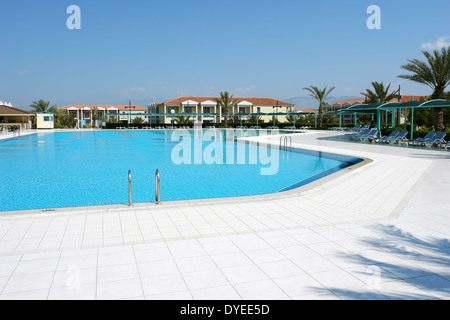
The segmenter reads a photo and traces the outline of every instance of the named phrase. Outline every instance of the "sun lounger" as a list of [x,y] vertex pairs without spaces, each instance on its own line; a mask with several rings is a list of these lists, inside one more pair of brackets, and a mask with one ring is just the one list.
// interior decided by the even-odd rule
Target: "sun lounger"
[[445,138],[447,134],[443,132],[438,132],[433,138],[431,141],[425,141],[419,144],[422,146],[426,146],[429,147],[434,145],[438,146]]
[[369,133],[371,131],[369,130],[365,130],[363,131],[358,133],[346,134],[345,136],[351,140],[354,140],[364,135]]
[[387,143],[388,141],[388,140],[396,138],[396,137],[401,133],[397,131],[393,131],[389,136],[385,136],[378,138],[377,137],[374,141],[377,143]]
[[408,140],[408,145],[418,145],[425,142],[432,141],[432,140],[436,135],[436,133],[434,132],[428,132],[424,138],[418,138],[416,139]]
[[355,140],[360,141],[366,141],[372,138],[376,138],[378,131],[377,129],[373,129],[369,130],[369,133],[362,135],[356,138]]
[[409,132],[407,131],[401,131],[396,137],[388,138],[386,140],[387,143],[395,143],[393,144],[399,143],[406,140],[406,136],[407,136]]
[[351,128],[350,128],[346,131],[361,131],[362,127],[362,125],[356,125],[355,127]]

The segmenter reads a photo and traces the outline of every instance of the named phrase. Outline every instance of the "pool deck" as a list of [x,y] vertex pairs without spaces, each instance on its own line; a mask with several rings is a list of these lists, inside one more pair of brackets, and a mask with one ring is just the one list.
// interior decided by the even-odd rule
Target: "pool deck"
[[[338,132],[312,132],[293,136],[293,147],[348,155],[370,159],[363,165],[339,173],[307,187],[281,194],[245,198],[149,204],[64,209],[53,212],[35,211],[0,215],[0,299],[99,299],[199,300],[356,299],[450,299],[450,158],[450,152],[446,151],[346,142]],[[279,137],[259,137],[257,141],[279,143]]]

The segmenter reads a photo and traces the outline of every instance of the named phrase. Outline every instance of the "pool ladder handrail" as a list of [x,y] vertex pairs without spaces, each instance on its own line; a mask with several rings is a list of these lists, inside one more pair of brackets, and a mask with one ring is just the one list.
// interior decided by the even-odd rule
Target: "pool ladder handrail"
[[160,181],[160,176],[159,169],[157,169],[155,175],[155,201],[157,205],[159,205],[161,200],[161,196]]
[[132,179],[131,170],[129,170],[128,173],[128,190],[129,202],[129,206],[132,206]]
[[283,136],[280,137],[280,149],[281,151],[285,151],[287,152],[282,152],[282,156],[284,160],[286,158],[289,159],[290,152],[292,151],[292,137],[283,135]]
[[283,136],[280,137],[280,149],[286,151],[291,151],[292,149],[292,137],[283,135]]

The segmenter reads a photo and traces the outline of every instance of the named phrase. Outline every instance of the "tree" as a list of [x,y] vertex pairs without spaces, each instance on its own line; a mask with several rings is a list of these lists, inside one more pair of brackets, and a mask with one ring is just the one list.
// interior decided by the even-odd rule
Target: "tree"
[[92,126],[95,127],[95,125],[96,121],[100,119],[99,112],[99,110],[97,106],[94,106],[92,113]]
[[220,98],[216,98],[214,99],[218,106],[220,108],[223,110],[224,120],[225,127],[227,127],[228,121],[227,116],[229,113],[229,108],[233,109],[238,106],[239,101],[234,99],[234,95],[232,95],[227,91],[223,92],[220,92]]
[[361,94],[366,98],[366,103],[376,103],[380,100],[380,103],[386,103],[392,100],[397,97],[397,92],[398,91],[389,93],[390,88],[391,84],[389,84],[385,89],[385,87],[382,81],[381,83],[376,82],[372,82],[372,84],[374,91],[370,89],[366,89],[366,92],[362,92]]
[[139,117],[135,117],[131,122],[132,125],[143,125],[145,122],[143,118]]
[[51,113],[58,114],[58,109],[56,105],[54,105],[50,107],[50,101],[39,100],[37,101],[33,101],[33,102],[30,106],[30,107],[34,113]]
[[323,127],[323,113],[324,107],[326,104],[326,100],[330,97],[328,97],[331,92],[336,88],[334,87],[328,88],[326,87],[322,90],[315,86],[311,86],[307,88],[302,88],[310,93],[308,95],[316,99],[319,103],[318,123],[319,127]]
[[73,128],[75,125],[75,120],[72,114],[60,111],[59,110],[56,120],[57,124],[58,124],[63,128]]
[[[450,47],[439,50],[435,50],[432,52],[422,51],[427,61],[421,61],[417,59],[412,59],[408,60],[408,64],[402,66],[401,68],[411,73],[409,74],[398,76],[401,78],[406,79],[429,86],[433,91],[432,96],[431,94],[432,99],[446,99],[445,90],[450,84]],[[441,131],[445,130],[444,116],[444,112],[443,108],[434,108],[434,126],[436,131]]]
[[248,122],[253,125],[259,124],[262,123],[262,118],[259,116],[251,116],[250,118],[249,116]]
[[174,121],[179,125],[190,125],[191,121],[190,123],[190,117],[186,116],[176,116],[178,117],[174,117]]

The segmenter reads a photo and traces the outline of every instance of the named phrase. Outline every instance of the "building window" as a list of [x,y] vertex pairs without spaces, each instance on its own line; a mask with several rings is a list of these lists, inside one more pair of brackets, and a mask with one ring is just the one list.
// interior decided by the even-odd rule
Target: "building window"
[[203,112],[208,114],[211,113],[211,109],[213,108],[209,107],[204,107],[203,110]]
[[50,122],[51,120],[50,121],[51,117],[49,116],[44,116],[44,122]]
[[257,113],[260,114],[261,112],[261,107],[257,107]]
[[239,107],[239,113],[246,113],[246,107]]
[[185,112],[185,113],[192,114],[193,112],[193,107],[186,107],[184,108]]
[[83,111],[83,118],[86,118],[84,119],[89,118],[90,118],[90,111]]

